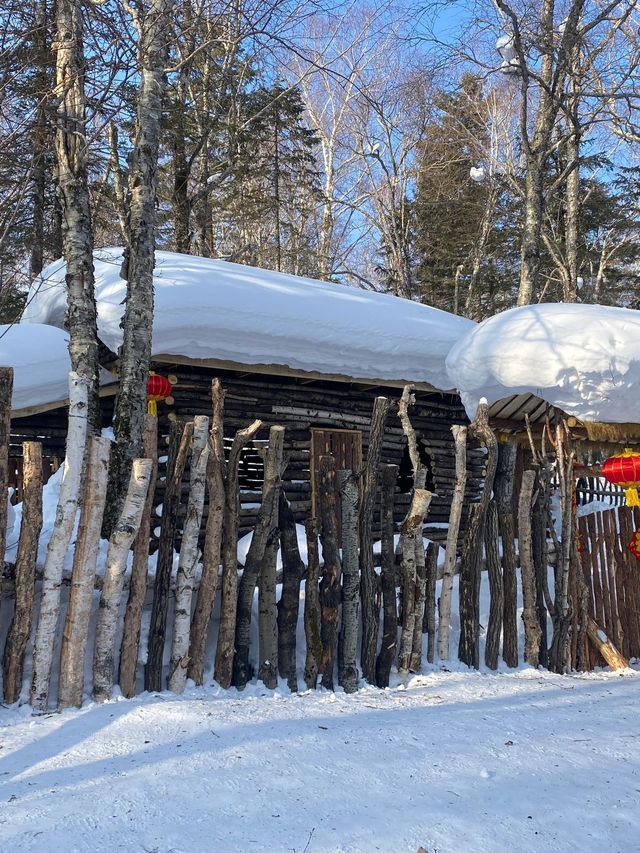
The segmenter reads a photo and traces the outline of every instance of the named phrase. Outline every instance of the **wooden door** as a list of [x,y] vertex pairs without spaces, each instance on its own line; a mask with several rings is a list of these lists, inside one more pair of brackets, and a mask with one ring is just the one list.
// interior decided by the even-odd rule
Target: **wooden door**
[[362,463],[362,436],[360,430],[350,430],[315,428],[310,431],[312,435],[311,446],[312,515],[317,516],[317,488],[319,469],[319,460],[322,455],[332,454],[335,460],[336,471],[345,470],[359,471]]

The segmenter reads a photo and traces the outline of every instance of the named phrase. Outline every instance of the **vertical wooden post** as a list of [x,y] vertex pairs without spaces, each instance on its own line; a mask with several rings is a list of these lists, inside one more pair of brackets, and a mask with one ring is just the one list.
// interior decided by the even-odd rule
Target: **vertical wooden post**
[[535,668],[539,665],[539,649],[541,637],[541,632],[536,609],[536,598],[535,569],[533,561],[532,544],[532,523],[531,518],[533,494],[537,473],[537,469],[528,469],[523,472],[520,494],[518,516],[519,548],[523,595],[523,612],[522,617],[525,630],[525,650],[524,655],[525,661]]
[[3,660],[3,686],[5,703],[10,704],[18,701],[22,687],[24,655],[30,635],[34,602],[35,574],[38,546],[42,523],[42,444],[34,442],[23,442],[23,481],[22,518],[15,570],[15,581],[16,597],[15,610],[6,641]]
[[239,586],[235,636],[235,654],[233,664],[233,683],[238,689],[243,689],[253,673],[250,663],[250,630],[255,589],[260,573],[268,543],[278,522],[279,487],[283,456],[285,428],[280,426],[272,426],[269,433],[269,444],[263,456],[264,464],[264,473],[261,503]]
[[135,694],[136,684],[136,673],[138,657],[142,615],[147,589],[150,535],[151,531],[151,520],[158,467],[157,452],[158,429],[157,418],[152,415],[146,415],[144,445],[144,456],[152,461],[151,476],[142,518],[138,534],[134,543],[132,568],[128,601],[125,614],[120,655],[119,680],[121,692],[126,698],[130,698]]
[[281,599],[278,603],[278,660],[280,675],[286,679],[290,690],[295,693],[298,689],[296,666],[296,636],[300,602],[300,584],[305,574],[306,568],[301,558],[298,543],[295,518],[285,494],[281,490],[279,502],[279,521],[283,574]]
[[8,486],[8,470],[12,390],[13,384],[13,369],[9,367],[0,367],[0,597],[2,590],[2,577],[6,547],[6,537],[8,514],[8,504],[7,500]]
[[139,528],[146,501],[152,467],[152,459],[134,459],[128,488],[120,517],[110,537],[101,596],[98,612],[93,660],[93,696],[96,701],[106,701],[110,699],[115,678],[115,648],[118,619],[128,555]]
[[498,513],[499,534],[502,545],[502,566],[504,601],[503,624],[503,661],[510,667],[517,667],[518,663],[517,585],[515,542],[516,535],[514,516],[514,484],[517,449],[516,444],[500,444],[498,452],[498,463],[494,487],[494,491]]
[[376,494],[378,473],[386,418],[390,405],[389,399],[383,397],[377,397],[374,402],[368,450],[362,474],[362,488],[359,523],[362,625],[361,662],[363,677],[371,684],[375,684],[376,671],[377,644],[379,625],[379,615],[376,600],[377,577],[374,570],[372,525]]
[[232,443],[227,471],[223,525],[223,568],[220,619],[216,652],[214,677],[223,688],[228,689],[232,684],[238,593],[238,569],[237,550],[240,508],[239,477],[238,469],[242,450],[253,438],[262,426],[262,421],[256,420],[249,426],[237,432]]
[[65,620],[60,657],[59,707],[64,708],[82,705],[84,682],[84,666],[96,573],[101,527],[106,495],[109,458],[111,441],[107,438],[90,436],[88,442],[87,466],[83,502],[81,510],[78,536],[75,548],[68,608]]
[[322,648],[320,633],[319,569],[318,539],[319,525],[318,520],[314,518],[306,519],[305,525],[307,544],[308,565],[305,586],[304,619],[306,654],[304,677],[305,683],[308,689],[315,689],[317,685],[317,678],[321,662]]
[[388,686],[391,668],[395,657],[397,641],[397,608],[394,543],[394,501],[395,487],[399,469],[398,465],[381,465],[381,474],[382,493],[381,502],[381,560],[383,611],[383,630],[381,646],[376,663],[376,686],[383,688]]
[[427,546],[426,559],[425,607],[425,627],[427,635],[427,660],[430,664],[434,662],[436,639],[436,589],[438,558],[440,547],[438,543],[432,542]]
[[148,643],[148,653],[144,681],[146,690],[158,691],[163,689],[162,676],[169,594],[173,567],[174,542],[177,523],[177,516],[181,498],[181,486],[184,469],[193,431],[193,422],[183,423],[175,422],[171,424],[166,471],[166,484],[163,505],[161,524]]
[[357,691],[358,674],[356,664],[358,629],[359,572],[358,563],[358,477],[353,471],[341,470],[338,474],[338,486],[340,491],[342,517],[341,524],[343,584],[342,609],[342,620],[340,632],[339,683],[348,694]]
[[422,548],[422,531],[424,519],[429,507],[433,494],[427,490],[414,488],[410,509],[401,527],[403,586],[403,605],[402,612],[403,620],[398,662],[398,668],[401,673],[407,673],[410,668],[416,618],[415,598],[416,586],[416,540],[419,539]]
[[467,476],[466,455],[467,427],[455,425],[451,427],[455,448],[455,483],[450,512],[446,543],[442,585],[439,606],[438,645],[438,656],[441,661],[449,660],[449,636],[451,612],[451,601],[458,546],[458,536],[461,522]]
[[202,576],[197,595],[191,629],[188,674],[198,686],[204,682],[204,658],[206,643],[218,585],[218,573],[221,562],[222,532],[224,514],[226,467],[223,442],[224,392],[220,380],[215,377],[212,382],[212,400],[213,404],[210,440],[210,451],[207,472],[207,483],[209,504],[203,551],[203,561]]
[[31,703],[34,709],[43,711],[47,709],[56,632],[60,609],[60,590],[66,553],[71,537],[78,509],[78,500],[85,453],[88,419],[88,401],[91,381],[71,371],[69,375],[69,415],[63,478],[61,484],[55,523],[48,545],[44,568],[39,618],[35,636],[31,693]]
[[259,582],[259,639],[258,676],[267,688],[273,689],[277,688],[278,668],[278,639],[276,594],[277,556],[279,548],[278,507],[279,503],[278,494],[280,487],[279,478],[276,484],[276,493],[272,515],[271,528],[261,564]]
[[490,608],[485,649],[485,663],[489,669],[496,670],[498,663],[499,648],[503,617],[504,601],[503,580],[498,547],[498,517],[496,503],[492,500],[489,504],[487,511],[487,521],[485,531],[485,547],[490,593]]
[[195,416],[191,458],[189,495],[186,516],[184,524],[176,582],[172,644],[168,681],[168,688],[174,692],[183,692],[186,684],[191,616],[192,597],[196,566],[199,554],[198,544],[204,506],[206,474],[209,451],[208,443],[209,419],[205,416]]
[[341,568],[338,550],[338,525],[334,458],[330,455],[322,455],[319,461],[319,502],[321,526],[320,538],[323,552],[324,568],[320,585],[321,631],[322,654],[320,664],[320,671],[322,675],[322,686],[330,690],[334,689],[333,674],[338,635],[338,625],[340,601],[340,582]]

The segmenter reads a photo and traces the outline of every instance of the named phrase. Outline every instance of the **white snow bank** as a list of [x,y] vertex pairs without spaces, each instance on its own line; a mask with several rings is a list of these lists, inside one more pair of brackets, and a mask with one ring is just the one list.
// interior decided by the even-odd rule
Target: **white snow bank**
[[[61,329],[46,325],[32,323],[28,324],[0,325],[0,366],[14,368],[14,377],[12,399],[12,412],[16,414],[29,407],[57,402],[66,402],[68,398],[68,375],[71,369],[68,351],[68,334]],[[106,371],[101,371],[101,383],[115,382],[115,378]]]
[[[298,370],[377,380],[423,382],[443,390],[451,387],[445,364],[446,355],[458,338],[474,326],[473,322],[405,299],[211,259],[157,251],[154,277],[155,299],[153,354],[228,361],[251,365],[278,365]],[[95,252],[96,291],[99,333],[103,342],[115,352],[122,343],[121,321],[127,284],[119,277],[122,249],[110,248]],[[22,321],[62,326],[66,304],[65,267],[61,260],[49,265],[34,283]]]
[[640,422],[640,396],[637,391],[640,380],[640,311],[596,305],[561,304],[541,304],[512,309],[488,319],[472,329],[454,345],[447,359],[450,383],[458,388],[469,417],[473,417],[481,397],[486,397],[490,405],[510,395],[532,393],[567,413],[586,421],[615,423]]

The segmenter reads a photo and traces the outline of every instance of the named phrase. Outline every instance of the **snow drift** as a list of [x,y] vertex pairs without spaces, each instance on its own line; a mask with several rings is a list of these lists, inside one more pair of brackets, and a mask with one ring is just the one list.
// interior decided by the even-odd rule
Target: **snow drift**
[[[211,259],[157,251],[154,276],[155,306],[152,355],[175,356],[231,362],[246,365],[275,365],[303,371],[385,381],[428,383],[442,391],[451,388],[444,361],[453,344],[476,324],[470,321],[424,305],[392,296]],[[121,321],[127,284],[120,277],[122,250],[109,247],[95,252],[96,291],[99,333],[103,342],[115,352],[122,343]],[[49,265],[34,283],[22,321],[62,327],[66,305],[65,266],[61,260]]]
[[[68,376],[71,368],[68,350],[68,334],[60,328],[32,323],[33,324],[0,325],[0,365],[14,368],[14,378],[12,398],[12,413],[17,414],[29,407],[68,401]],[[106,371],[101,371],[101,385],[116,381],[114,377]]]
[[589,422],[640,423],[640,397],[637,392],[640,381],[640,311],[596,305],[562,304],[541,304],[512,309],[488,319],[472,329],[453,346],[446,361],[451,384],[458,388],[469,417],[473,418],[480,398],[486,397],[490,404],[514,394],[532,393],[569,414]]

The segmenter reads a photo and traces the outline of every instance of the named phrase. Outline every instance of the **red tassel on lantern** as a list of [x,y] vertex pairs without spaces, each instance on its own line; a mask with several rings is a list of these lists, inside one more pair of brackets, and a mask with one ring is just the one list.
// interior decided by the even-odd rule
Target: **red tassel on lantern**
[[640,498],[637,488],[640,483],[640,454],[626,448],[623,452],[607,459],[602,466],[602,475],[610,482],[625,489],[625,498],[627,506],[640,506]]
[[171,396],[172,390],[171,384],[166,377],[158,375],[151,371],[147,383],[148,413],[157,417],[157,402],[164,400]]

